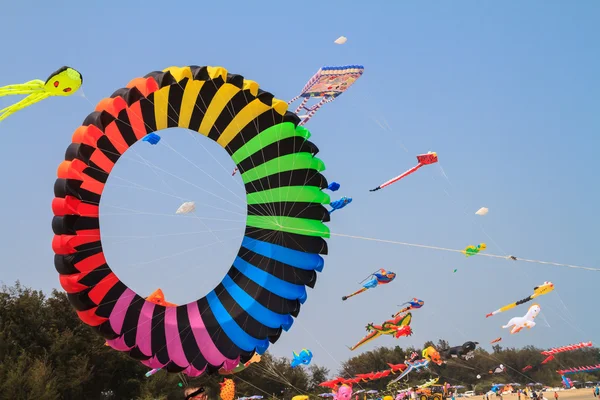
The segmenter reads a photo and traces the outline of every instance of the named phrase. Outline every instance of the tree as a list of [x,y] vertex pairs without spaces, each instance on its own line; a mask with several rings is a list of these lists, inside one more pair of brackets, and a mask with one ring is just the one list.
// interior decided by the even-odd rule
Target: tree
[[[0,288],[0,394],[12,400],[38,399],[95,400],[139,399],[181,400],[183,385],[188,384],[205,386],[210,398],[217,398],[223,377],[217,374],[183,379],[179,375],[160,371],[149,379],[143,377],[148,368],[124,354],[105,347],[105,341],[94,330],[80,322],[65,293],[54,291],[48,297],[40,291],[24,287],[17,282],[14,286]],[[554,371],[559,368],[598,364],[597,348],[588,348],[556,355],[557,360],[545,365],[539,365],[545,357],[540,354],[541,349],[531,346],[518,349],[496,345],[491,354],[482,349],[475,350],[475,357],[469,360],[451,359],[442,368],[432,365],[426,370],[411,372],[401,384],[415,386],[434,376],[440,376],[440,382],[466,386],[477,391],[489,390],[493,382],[517,382],[523,385],[534,381],[554,386],[560,385],[560,376]],[[266,398],[291,399],[294,395],[323,393],[329,390],[318,385],[332,377],[327,368],[316,365],[291,368],[290,360],[284,357],[280,358],[264,353],[261,361],[232,376],[236,384],[236,396],[262,395]],[[394,347],[377,348],[357,355],[343,362],[336,374],[349,378],[361,373],[389,370],[389,364],[400,364],[414,351],[420,354],[422,349]],[[359,388],[385,390],[390,378],[356,384]],[[581,381],[599,381],[599,373],[582,373],[571,377]],[[508,368],[502,374],[489,374],[501,363]],[[433,347],[440,348],[448,347],[448,342],[441,340]],[[536,367],[523,373],[522,368],[528,365]]]

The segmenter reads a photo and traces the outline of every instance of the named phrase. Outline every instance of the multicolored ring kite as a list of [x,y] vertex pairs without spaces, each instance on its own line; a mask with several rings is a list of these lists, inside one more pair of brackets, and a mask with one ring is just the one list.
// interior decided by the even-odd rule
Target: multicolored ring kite
[[[60,282],[82,321],[98,330],[113,348],[127,353],[150,367],[195,376],[220,369],[232,370],[241,362],[248,362],[255,353],[262,353],[279,338],[282,331],[289,329],[307,297],[306,286],[313,287],[324,263],[321,254],[327,254],[327,246],[329,213],[323,205],[330,202],[329,196],[321,191],[329,185],[320,172],[325,169],[323,162],[314,156],[319,149],[308,140],[310,133],[298,125],[299,118],[287,110],[287,104],[259,88],[257,83],[229,73],[222,67],[170,67],[136,79],[107,99],[103,99],[75,132],[58,171],[53,202],[53,219],[55,266],[60,275]],[[221,283],[205,297],[186,305],[165,307],[146,300],[127,287],[110,269],[103,254],[99,220],[99,206],[104,186],[113,167],[130,146],[150,133],[172,127],[186,128],[206,136],[220,144],[230,155],[240,172],[247,192],[248,214],[245,234],[238,255]]]

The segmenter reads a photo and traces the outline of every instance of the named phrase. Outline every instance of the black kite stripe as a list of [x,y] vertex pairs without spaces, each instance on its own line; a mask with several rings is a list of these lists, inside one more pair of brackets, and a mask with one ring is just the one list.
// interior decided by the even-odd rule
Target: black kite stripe
[[267,290],[247,277],[233,266],[228,272],[228,276],[241,288],[263,306],[278,314],[294,314],[295,311],[299,309],[300,305],[299,301],[285,299]]
[[260,179],[249,182],[245,185],[247,193],[253,193],[275,188],[291,186],[315,186],[323,189],[328,187],[328,182],[317,170],[309,169],[301,169],[297,170],[286,171],[267,176]]

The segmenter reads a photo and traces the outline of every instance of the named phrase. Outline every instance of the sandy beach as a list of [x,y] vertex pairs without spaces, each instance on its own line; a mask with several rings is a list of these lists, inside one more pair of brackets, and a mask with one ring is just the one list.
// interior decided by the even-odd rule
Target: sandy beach
[[[572,400],[592,400],[596,399],[593,394],[593,389],[582,389],[564,390],[558,391],[559,396],[559,400],[563,400],[567,399]],[[550,390],[543,393],[547,400],[554,400],[554,391]],[[511,394],[504,394],[502,398],[514,400],[518,398],[516,392]],[[522,394],[521,399],[526,399]],[[475,399],[481,396],[476,396],[472,399]]]

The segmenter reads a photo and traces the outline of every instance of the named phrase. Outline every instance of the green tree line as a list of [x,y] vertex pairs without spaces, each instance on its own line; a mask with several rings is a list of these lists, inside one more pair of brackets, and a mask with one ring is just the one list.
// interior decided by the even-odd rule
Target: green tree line
[[[0,399],[23,400],[97,400],[153,399],[170,400],[183,400],[183,387],[201,385],[206,387],[210,399],[218,399],[219,384],[224,379],[221,375],[204,376],[192,379],[161,371],[149,378],[143,377],[148,368],[124,355],[105,346],[103,339],[90,328],[81,323],[68,301],[66,294],[54,290],[48,297],[40,291],[24,287],[18,283],[10,287],[3,286],[0,292]],[[521,367],[538,364],[544,357],[537,348],[507,349],[496,346],[492,353],[477,349],[475,358],[467,361],[450,360],[445,367],[411,374],[406,384],[415,385],[439,374],[441,381],[482,391],[493,382],[518,382],[522,384],[540,382],[550,385],[560,385],[560,379],[555,369],[598,363],[597,349],[593,348],[561,354],[550,364],[536,371],[521,373]],[[353,357],[342,363],[338,371],[332,371],[314,364],[308,367],[290,368],[290,359],[264,354],[260,362],[234,376],[237,396],[261,395],[267,398],[289,399],[295,395],[324,393],[330,390],[318,386],[321,382],[338,376],[349,377],[355,374],[388,369],[387,363],[401,363],[415,349],[396,347],[390,348],[382,347]],[[364,389],[384,389],[388,379],[359,384]],[[574,374],[571,379],[599,381],[598,374]],[[505,373],[492,376],[487,372],[502,363],[508,368]],[[437,345],[444,347],[447,343],[442,342]]]

